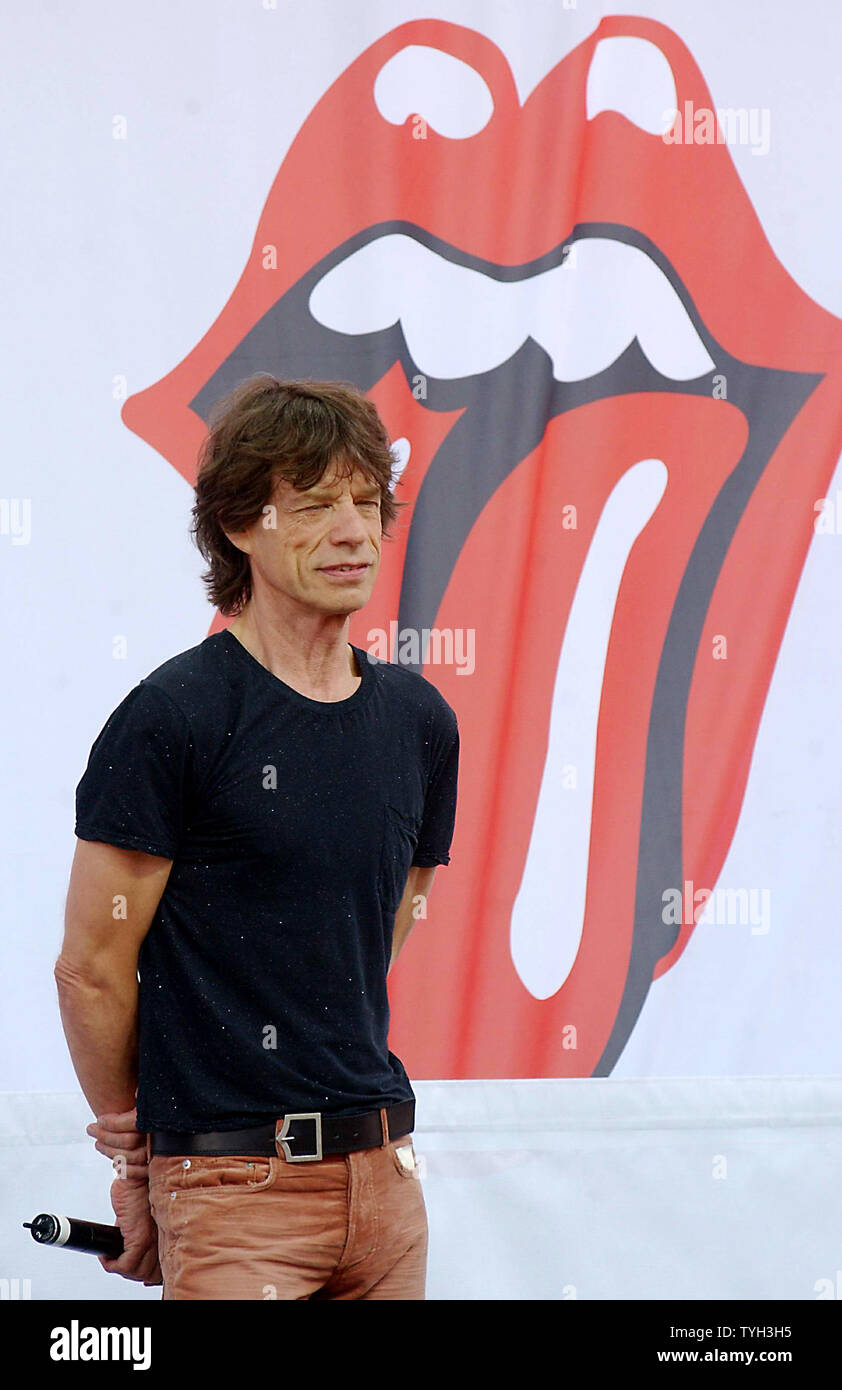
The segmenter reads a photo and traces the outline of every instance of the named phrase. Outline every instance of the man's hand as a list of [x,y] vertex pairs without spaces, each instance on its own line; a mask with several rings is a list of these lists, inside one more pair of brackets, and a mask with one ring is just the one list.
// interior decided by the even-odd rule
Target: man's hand
[[116,1273],[147,1286],[162,1285],[163,1279],[158,1257],[158,1229],[150,1210],[148,1182],[145,1178],[116,1178],[111,1186],[111,1198],[112,1206],[124,1239],[124,1253],[118,1258],[98,1257],[101,1265],[108,1273]]
[[96,1139],[95,1147],[97,1151],[124,1163],[123,1177],[147,1180],[147,1166],[146,1135],[136,1129],[136,1107],[130,1111],[119,1113],[109,1113],[98,1116],[97,1121],[88,1125],[86,1132]]

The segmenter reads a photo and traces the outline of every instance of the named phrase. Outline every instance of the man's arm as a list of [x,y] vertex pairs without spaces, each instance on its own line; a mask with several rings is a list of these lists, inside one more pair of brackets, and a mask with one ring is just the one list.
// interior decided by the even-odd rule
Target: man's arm
[[137,1077],[137,1051],[138,953],[156,912],[174,861],[169,859],[104,843],[78,839],[70,876],[65,915],[65,932],[61,951],[54,968],[62,1022],[73,1065],[81,1087],[95,1115],[129,1112],[135,1104]]
[[96,1147],[111,1158],[123,1157],[127,1169],[112,1182],[111,1201],[124,1241],[124,1252],[117,1258],[99,1257],[103,1269],[150,1286],[162,1284],[158,1253],[158,1234],[149,1205],[144,1137],[136,1130],[138,955],[162,895],[174,861],[159,856],[78,838],[73,861],[66,904],[64,941],[54,971],[64,1032],[79,1083],[98,1121],[87,1129],[97,1141]]
[[[437,866],[427,867],[411,866],[402,898],[395,916],[391,956],[389,970],[392,968],[416,920],[415,911],[420,915],[426,915],[424,910],[425,904],[431,890]],[[419,896],[425,900],[422,904],[416,903]]]

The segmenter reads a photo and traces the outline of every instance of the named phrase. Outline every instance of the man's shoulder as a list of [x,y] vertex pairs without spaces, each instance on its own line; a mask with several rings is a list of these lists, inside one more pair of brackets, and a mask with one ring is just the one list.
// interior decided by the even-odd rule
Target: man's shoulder
[[202,642],[172,656],[148,673],[140,683],[141,687],[158,691],[168,698],[169,703],[177,707],[188,721],[192,722],[217,704],[218,700],[224,696],[226,685],[225,675],[219,657],[218,633],[205,638]]
[[379,682],[388,697],[413,709],[443,731],[457,731],[457,718],[455,712],[436,686],[424,676],[407,666],[385,660],[361,650],[375,671]]

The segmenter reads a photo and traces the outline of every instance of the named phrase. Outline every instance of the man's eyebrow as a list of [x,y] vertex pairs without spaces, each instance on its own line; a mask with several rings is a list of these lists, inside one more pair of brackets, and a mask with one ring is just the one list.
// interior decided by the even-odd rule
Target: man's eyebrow
[[[325,488],[321,487],[315,487],[310,489],[301,490],[298,495],[303,498],[314,498],[318,499],[329,498],[335,495],[336,489]],[[380,495],[380,487],[375,483],[367,483],[361,486],[356,490],[372,496]]]

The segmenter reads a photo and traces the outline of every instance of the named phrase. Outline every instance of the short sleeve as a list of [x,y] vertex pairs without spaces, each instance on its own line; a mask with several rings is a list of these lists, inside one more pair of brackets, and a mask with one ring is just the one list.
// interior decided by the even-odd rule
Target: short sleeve
[[76,789],[76,837],[172,858],[176,856],[182,831],[192,745],[189,722],[172,699],[161,689],[142,680],[112,713],[93,744],[84,773]]
[[416,849],[412,862],[413,866],[424,867],[449,864],[450,848],[454,829],[456,808],[459,753],[459,730],[454,712],[447,705],[448,721],[440,746],[439,754],[432,769],[425,799],[423,816]]

